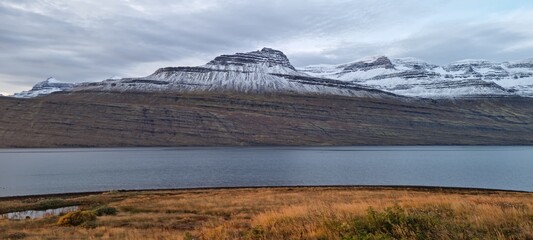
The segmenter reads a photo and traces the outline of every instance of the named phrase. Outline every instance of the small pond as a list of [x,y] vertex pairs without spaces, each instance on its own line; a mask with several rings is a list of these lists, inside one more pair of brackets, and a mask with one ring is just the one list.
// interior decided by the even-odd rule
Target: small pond
[[5,218],[13,220],[33,219],[44,218],[42,217],[52,216],[56,216],[68,213],[69,212],[77,211],[80,208],[77,206],[68,206],[70,207],[65,207],[53,209],[41,210],[30,210],[24,211],[14,212],[3,214],[0,215],[0,218]]

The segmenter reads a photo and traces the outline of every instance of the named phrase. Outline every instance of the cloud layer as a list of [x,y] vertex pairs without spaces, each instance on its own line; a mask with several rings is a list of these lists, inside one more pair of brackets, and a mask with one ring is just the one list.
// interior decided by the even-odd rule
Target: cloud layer
[[150,0],[124,0],[120,1],[82,0],[5,0],[0,4],[0,93],[6,94],[27,89],[36,82],[52,76],[66,82],[97,81],[116,75],[125,77],[142,76],[149,74],[160,67],[182,65],[201,65],[220,54],[255,50],[265,46],[276,48],[285,52],[296,66],[324,63],[341,63],[369,55],[387,55],[393,57],[415,57],[439,64],[466,58],[481,58],[498,61],[533,58],[533,5],[530,1],[442,0],[421,1],[409,0],[360,0],[356,1],[296,0],[258,0],[254,1],[238,0]]

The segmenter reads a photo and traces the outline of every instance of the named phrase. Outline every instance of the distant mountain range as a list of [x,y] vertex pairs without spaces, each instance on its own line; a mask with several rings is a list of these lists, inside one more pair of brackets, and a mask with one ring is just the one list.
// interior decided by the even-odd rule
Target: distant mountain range
[[168,67],[159,69],[149,76],[137,78],[112,78],[100,82],[76,83],[64,83],[51,78],[37,84],[30,90],[12,95],[19,98],[29,98],[56,92],[100,91],[105,92],[230,92],[257,93],[279,93],[318,94],[363,97],[401,96],[423,98],[454,98],[512,96],[533,97],[533,59],[511,62],[496,63],[482,60],[462,60],[442,67],[412,58],[391,59],[385,56],[370,57],[339,65],[315,65],[296,69],[283,52],[268,48],[257,51],[219,56],[202,66],[192,67]]

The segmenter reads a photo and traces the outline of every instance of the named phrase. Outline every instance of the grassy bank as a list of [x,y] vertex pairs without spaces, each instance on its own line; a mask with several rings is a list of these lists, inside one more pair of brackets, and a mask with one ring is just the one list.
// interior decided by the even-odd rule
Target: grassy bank
[[[0,199],[0,212],[78,205],[92,218],[78,226],[59,225],[59,216],[47,217],[42,219],[17,221],[0,219],[0,239],[12,238],[27,239],[258,239],[533,239],[533,194],[489,191],[421,189],[361,188],[263,188],[259,189],[242,189],[116,192],[98,194],[44,198],[37,197],[10,199]],[[113,213],[92,215],[104,209]],[[109,209],[117,209],[115,213]]]

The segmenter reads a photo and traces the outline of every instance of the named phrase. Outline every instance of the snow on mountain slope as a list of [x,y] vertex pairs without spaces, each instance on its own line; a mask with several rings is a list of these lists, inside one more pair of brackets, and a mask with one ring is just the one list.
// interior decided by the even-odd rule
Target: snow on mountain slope
[[245,53],[238,53],[231,55],[221,55],[203,66],[193,67],[172,67],[162,68],[147,77],[137,78],[128,78],[117,80],[110,79],[99,83],[86,83],[78,85],[73,91],[87,90],[110,91],[176,91],[180,92],[201,91],[231,91],[253,93],[281,92],[330,94],[352,96],[381,96],[389,94],[364,87],[357,84],[330,79],[325,79],[309,76],[308,74],[297,71],[291,64],[286,56],[280,51],[264,47],[262,50]]
[[510,95],[533,96],[533,60],[527,60],[509,63],[494,63],[484,60],[461,60],[445,66],[439,66],[412,58],[388,59],[385,55],[370,61],[362,61],[336,65],[317,65],[305,67],[298,70],[310,75],[335,79],[359,84],[365,86],[406,96],[436,98],[482,96],[497,96]]
[[47,95],[54,92],[66,91],[72,89],[75,85],[76,84],[68,83],[63,83],[52,77],[51,77],[46,80],[38,83],[30,90],[28,91],[24,91],[19,93],[15,93],[12,97],[23,98],[29,98],[36,97],[42,95]]
[[168,67],[159,69],[149,76],[137,78],[125,78],[113,77],[101,82],[94,82],[74,84],[62,83],[52,78],[37,84],[29,91],[15,94],[14,97],[34,97],[60,91],[113,91],[117,92],[140,91],[197,92],[204,91],[262,93],[278,92],[295,93],[330,94],[348,96],[371,96],[378,97],[395,94],[412,97],[443,98],[486,96],[524,96],[533,97],[533,59],[511,62],[495,63],[484,60],[462,60],[443,66],[434,65],[415,58],[405,58],[391,59],[385,56],[373,56],[338,65],[314,65],[296,69],[283,52],[268,48],[256,51],[219,56],[202,66],[192,67]]

